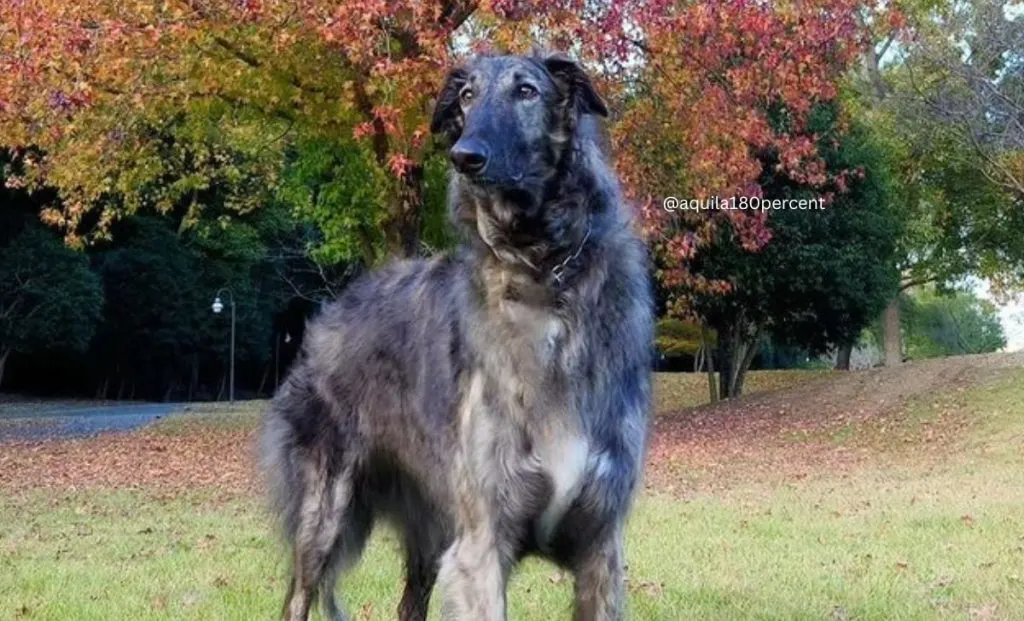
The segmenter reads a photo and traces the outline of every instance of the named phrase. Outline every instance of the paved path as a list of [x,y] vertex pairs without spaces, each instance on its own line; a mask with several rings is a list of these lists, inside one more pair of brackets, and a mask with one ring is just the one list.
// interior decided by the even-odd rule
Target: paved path
[[183,403],[82,404],[69,403],[0,403],[0,441],[80,437],[111,431],[127,431],[167,416],[183,413],[187,404]]

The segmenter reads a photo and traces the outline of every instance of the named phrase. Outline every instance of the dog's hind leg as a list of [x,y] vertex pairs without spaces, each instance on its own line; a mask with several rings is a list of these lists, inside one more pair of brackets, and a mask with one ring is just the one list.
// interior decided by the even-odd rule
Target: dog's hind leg
[[398,610],[398,621],[426,621],[431,594],[438,575],[440,558],[449,542],[446,531],[446,526],[438,520],[426,516],[431,515],[427,510],[419,516],[409,516],[404,529],[404,539],[406,584]]
[[327,566],[320,586],[322,601],[322,609],[324,617],[327,621],[345,621],[346,617],[336,601],[335,588],[339,575],[352,567],[358,560],[362,553],[373,525],[373,515],[369,506],[354,499],[345,514],[340,534],[327,561]]
[[303,488],[294,535],[293,579],[286,599],[283,617],[286,621],[306,621],[317,592],[325,583],[325,579],[336,571],[334,567],[341,567],[342,556],[348,556],[343,535],[352,534],[343,520],[352,502],[353,492],[352,468],[341,468],[339,472],[332,474],[329,469],[327,456],[306,455],[302,460],[301,479]]
[[624,578],[622,537],[617,528],[615,533],[610,535],[607,540],[596,545],[577,563],[574,569],[575,579],[575,621],[619,621],[624,616]]

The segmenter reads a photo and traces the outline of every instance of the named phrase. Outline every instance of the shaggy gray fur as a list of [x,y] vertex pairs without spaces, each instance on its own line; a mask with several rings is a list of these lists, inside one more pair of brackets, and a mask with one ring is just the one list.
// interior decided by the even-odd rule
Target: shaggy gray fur
[[466,242],[454,253],[432,259],[395,263],[357,281],[310,323],[301,358],[274,399],[261,434],[263,459],[276,508],[294,553],[294,572],[283,614],[289,620],[304,620],[318,591],[329,619],[343,619],[333,595],[336,576],[357,560],[375,519],[389,519],[403,535],[407,582],[398,613],[403,621],[425,619],[431,590],[440,570],[446,618],[462,621],[499,621],[505,618],[505,586],[510,571],[525,554],[539,554],[572,571],[576,581],[576,620],[612,621],[623,612],[623,527],[641,474],[649,418],[652,317],[646,253],[632,227],[616,182],[602,155],[595,116],[605,114],[604,105],[579,67],[563,57],[480,57],[452,72],[438,99],[432,127],[453,139],[450,210]]

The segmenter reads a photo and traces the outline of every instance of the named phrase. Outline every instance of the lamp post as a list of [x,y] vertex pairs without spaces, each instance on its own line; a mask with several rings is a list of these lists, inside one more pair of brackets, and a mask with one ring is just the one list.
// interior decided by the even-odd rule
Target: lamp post
[[231,311],[231,329],[230,352],[229,383],[229,399],[232,404],[234,400],[235,353],[235,325],[236,321],[235,306],[232,291],[225,287],[217,291],[214,301],[212,305],[212,309],[215,314],[220,314],[224,307],[220,297],[223,292],[227,292]]

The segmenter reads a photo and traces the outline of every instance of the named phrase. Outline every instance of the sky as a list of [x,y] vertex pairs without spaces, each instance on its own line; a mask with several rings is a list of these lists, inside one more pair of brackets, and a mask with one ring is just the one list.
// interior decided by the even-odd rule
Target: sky
[[1002,329],[1007,330],[1007,351],[1019,351],[1024,349],[1024,304],[1019,303],[1000,309],[999,317],[1002,321]]
[[1006,349],[1008,351],[1019,351],[1024,350],[1024,304],[1017,302],[1013,304],[1004,306],[1000,308],[1000,316],[1007,338],[1008,343]]
[[975,289],[979,296],[991,300],[998,306],[1000,319],[1007,338],[1006,351],[1019,351],[1024,350],[1024,299],[1017,299],[1005,304],[1001,304],[992,297],[989,291],[988,283],[982,282],[975,285]]

